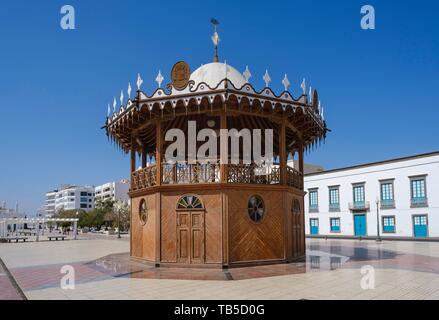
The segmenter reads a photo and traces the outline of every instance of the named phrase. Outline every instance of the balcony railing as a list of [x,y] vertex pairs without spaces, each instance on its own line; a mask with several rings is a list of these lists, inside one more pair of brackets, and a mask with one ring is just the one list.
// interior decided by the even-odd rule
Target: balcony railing
[[309,212],[314,213],[319,212],[319,208],[318,204],[310,204],[309,207]]
[[219,176],[220,170],[220,165],[216,163],[196,164],[168,164],[162,163],[162,184],[185,184],[208,183],[218,183],[220,180]]
[[428,205],[428,200],[425,196],[425,198],[412,198],[411,201],[411,207],[427,207]]
[[290,167],[287,167],[287,185],[293,187],[297,189],[302,190],[304,189],[303,182],[303,174],[300,172]]
[[340,211],[340,204],[338,203],[333,203],[331,204],[330,202],[329,207],[329,211],[333,212],[336,211]]
[[394,199],[384,199],[386,200],[381,200],[381,209],[388,209],[395,208],[395,203]]
[[258,184],[280,184],[280,169],[278,165],[268,166],[259,166],[255,164],[226,164],[227,176],[227,182],[230,183]]
[[146,167],[136,171],[132,173],[131,186],[131,191],[136,191],[145,189],[156,185],[156,179],[157,173],[156,166],[154,165],[152,166]]
[[[220,163],[214,163],[198,164],[162,163],[161,166],[162,176],[161,185],[184,184],[205,184],[218,183],[221,181],[220,176]],[[281,179],[280,167],[278,164],[270,165],[242,164],[225,164],[226,182],[231,184],[235,183],[246,184],[280,185]],[[137,170],[132,173],[131,187],[131,191],[136,191],[145,189],[157,185],[157,167],[154,165]],[[303,191],[303,174],[287,166],[286,178],[286,185]]]
[[360,211],[369,210],[370,208],[370,202],[362,201],[359,201],[355,202],[349,203],[349,208],[351,211],[355,211],[360,210]]

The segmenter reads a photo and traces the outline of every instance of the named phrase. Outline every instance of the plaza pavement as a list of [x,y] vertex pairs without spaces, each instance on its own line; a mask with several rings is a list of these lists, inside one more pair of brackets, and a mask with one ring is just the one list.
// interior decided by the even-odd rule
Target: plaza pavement
[[[0,257],[28,299],[218,299],[222,300],[239,299],[439,299],[439,243],[419,242],[389,242],[307,239],[307,261],[294,264],[233,269],[225,273],[221,270],[202,270],[166,268],[154,268],[130,261],[128,256],[129,248],[128,236],[118,240],[113,236],[100,236],[85,237],[76,241],[71,240],[61,241],[0,244]],[[60,272],[62,266],[67,264],[74,267],[76,281],[74,290],[60,289],[60,279],[64,276]],[[363,290],[360,284],[362,280],[361,267],[366,265],[373,266],[375,271],[375,289]],[[5,273],[0,269],[0,292],[5,293],[0,299],[12,299],[20,297],[7,282]]]

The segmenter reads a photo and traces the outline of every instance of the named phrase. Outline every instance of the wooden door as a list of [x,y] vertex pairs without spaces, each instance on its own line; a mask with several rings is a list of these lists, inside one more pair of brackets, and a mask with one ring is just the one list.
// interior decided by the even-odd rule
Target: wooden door
[[192,263],[197,264],[204,263],[204,212],[200,211],[181,211],[177,213],[177,258],[179,263]]

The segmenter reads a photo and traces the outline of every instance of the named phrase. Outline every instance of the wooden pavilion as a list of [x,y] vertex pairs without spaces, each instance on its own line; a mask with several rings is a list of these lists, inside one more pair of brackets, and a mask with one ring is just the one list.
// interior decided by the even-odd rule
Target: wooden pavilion
[[[303,171],[305,150],[325,138],[327,130],[320,106],[316,89],[307,96],[305,83],[302,83],[302,95],[296,100],[288,90],[289,82],[286,76],[283,81],[285,91],[277,96],[269,86],[270,78],[267,71],[264,76],[265,88],[258,92],[249,82],[250,74],[248,67],[243,74],[229,65],[218,62],[217,55],[212,63],[206,64],[191,73],[185,61],[175,64],[171,73],[172,82],[165,88],[160,87],[163,77],[160,72],[156,80],[159,86],[151,96],[140,90],[143,80],[138,76],[136,96],[107,117],[105,128],[108,136],[125,152],[131,155],[131,256],[161,266],[228,267],[257,264],[289,262],[303,257],[305,253]],[[218,131],[222,129],[273,129],[273,149],[275,163],[268,165],[252,163],[222,163],[217,159],[208,163],[170,163],[165,160],[165,150],[172,143],[164,138],[167,131],[177,127],[187,134],[189,121],[196,121],[198,131],[208,128]],[[288,159],[297,159],[298,166],[294,168],[288,165]],[[136,165],[137,154],[141,160],[140,167]],[[228,157],[231,151],[227,147]]]

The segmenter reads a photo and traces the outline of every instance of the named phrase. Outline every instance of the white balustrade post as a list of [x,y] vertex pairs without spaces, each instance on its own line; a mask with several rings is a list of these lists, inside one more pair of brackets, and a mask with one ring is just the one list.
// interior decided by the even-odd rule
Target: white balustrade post
[[74,239],[75,240],[77,240],[77,220],[75,220],[73,225]]
[[39,229],[39,224],[38,219],[35,225],[34,223],[34,226],[36,230],[35,233],[36,231],[36,241],[39,242],[39,232],[40,234]]

